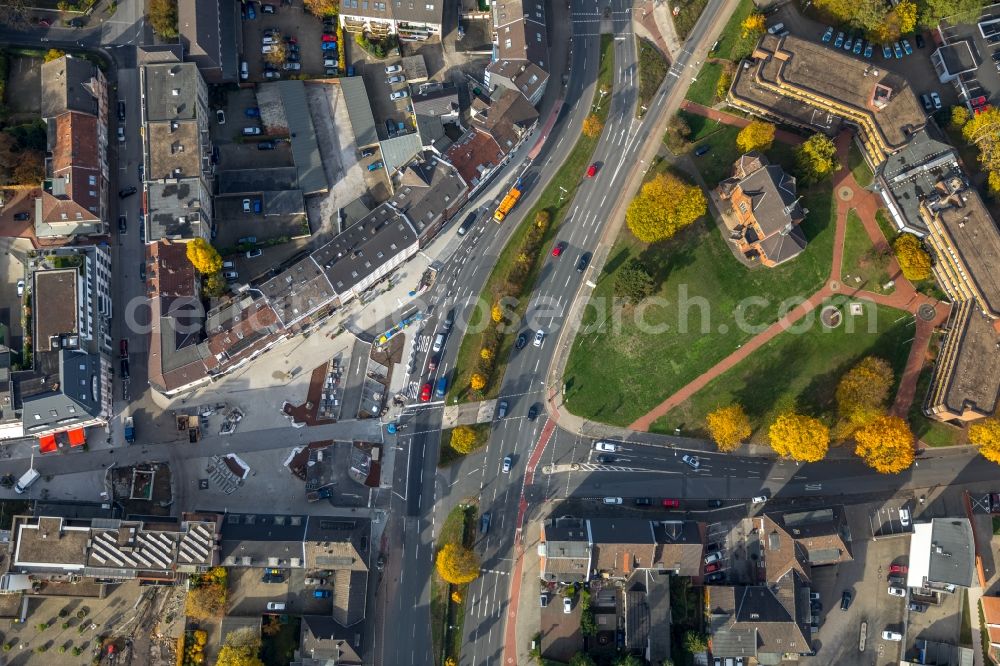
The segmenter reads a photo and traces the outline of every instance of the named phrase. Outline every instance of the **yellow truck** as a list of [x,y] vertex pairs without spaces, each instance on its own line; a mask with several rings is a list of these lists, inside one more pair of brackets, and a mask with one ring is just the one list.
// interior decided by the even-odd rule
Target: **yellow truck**
[[509,212],[513,209],[519,200],[522,193],[515,184],[509,191],[501,202],[494,214],[493,218],[496,222],[501,223]]

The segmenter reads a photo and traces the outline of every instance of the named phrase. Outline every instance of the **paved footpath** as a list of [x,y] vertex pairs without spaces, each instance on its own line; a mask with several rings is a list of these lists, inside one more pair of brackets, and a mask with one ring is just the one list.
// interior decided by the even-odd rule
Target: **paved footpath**
[[870,301],[917,314],[922,306],[932,307],[933,317],[927,321],[918,315],[915,335],[892,410],[893,414],[905,417],[915,397],[916,382],[922,366],[931,332],[947,319],[950,309],[949,305],[918,293],[902,275],[894,258],[888,268],[896,287],[891,295],[877,294],[862,290],[846,290],[841,282],[842,259],[848,213],[852,208],[857,211],[872,242],[876,247],[889,248],[875,220],[875,213],[879,207],[877,196],[857,184],[848,168],[848,152],[852,134],[846,130],[836,137],[840,169],[833,175],[833,188],[837,203],[835,237],[830,275],[826,284],[783,318],[755,337],[694,380],[673,394],[629,426],[631,430],[646,431],[658,419],[690,398],[709,383],[734,367],[832,296],[839,294]]

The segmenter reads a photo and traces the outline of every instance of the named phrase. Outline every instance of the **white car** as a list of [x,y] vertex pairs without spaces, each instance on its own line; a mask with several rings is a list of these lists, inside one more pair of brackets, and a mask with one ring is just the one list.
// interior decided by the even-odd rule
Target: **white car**
[[603,497],[603,503],[609,505],[619,505],[623,503],[623,498],[619,497]]
[[539,329],[536,333],[533,342],[533,346],[541,348],[544,338],[545,338],[545,334],[544,330]]
[[390,97],[390,101],[395,101],[403,99],[409,97],[409,92],[405,90],[395,91],[395,92],[391,93]]
[[601,440],[594,443],[594,450],[605,452],[615,452],[618,450],[618,446],[615,443],[607,441]]
[[405,81],[405,77],[401,75],[394,75],[387,78],[387,84],[391,85],[404,82]]
[[700,467],[700,461],[697,456],[685,455],[682,457],[682,461],[693,469],[697,471]]
[[810,592],[810,600],[812,601],[816,601],[820,600],[820,594],[817,592]]
[[285,610],[286,604],[283,602],[268,602],[266,606],[267,610],[276,611],[280,611]]
[[720,552],[716,551],[707,555],[704,559],[705,564],[711,564],[720,561],[722,557]]
[[268,54],[274,51],[275,51],[275,46],[271,44],[266,44],[262,46],[261,53],[264,55]]
[[881,634],[882,638],[885,640],[898,642],[902,640],[902,635],[897,632],[885,630]]
[[223,109],[217,109],[216,113],[217,123],[220,125],[224,125],[226,122],[226,117]]
[[911,523],[910,518],[910,513],[908,509],[904,508],[899,508],[899,516],[900,522],[903,527],[909,527]]
[[784,23],[779,23],[771,27],[766,31],[770,34],[775,35],[782,31],[784,28]]
[[906,597],[906,590],[902,588],[893,586],[888,586],[888,594],[892,596],[902,597]]
[[249,78],[248,63],[242,60],[241,65],[240,75],[242,80],[246,80]]
[[338,63],[339,62],[335,59],[331,58],[327,58],[323,60],[323,63],[325,67],[336,67]]
[[252,209],[251,208],[251,201],[248,197],[242,200],[242,209],[244,213],[250,213]]
[[512,455],[507,455],[503,460],[502,468],[502,472],[506,474],[506,473],[510,473],[512,466]]
[[301,70],[301,64],[297,62],[287,62],[283,64],[283,70],[291,70],[296,71]]
[[23,296],[25,289],[25,279],[21,279],[17,281],[16,289],[17,287],[17,295],[19,298]]
[[120,125],[117,129],[117,131],[118,141],[123,143],[126,140],[124,131],[124,127]]
[[568,597],[565,597],[563,603],[563,612],[566,614],[570,614],[572,611],[572,599]]
[[930,93],[930,97],[935,110],[940,110],[942,107],[942,101],[938,93],[935,91]]
[[768,499],[768,495],[760,495],[752,497],[752,503],[757,504],[765,503]]
[[241,129],[244,136],[253,136],[261,134],[261,127],[245,127]]
[[401,65],[398,64],[394,65],[390,65],[385,67],[385,74],[389,75],[397,73],[402,71]]

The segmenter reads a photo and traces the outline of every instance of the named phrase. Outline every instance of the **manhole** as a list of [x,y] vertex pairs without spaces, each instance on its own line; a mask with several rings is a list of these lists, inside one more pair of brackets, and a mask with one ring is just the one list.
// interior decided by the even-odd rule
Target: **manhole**
[[919,306],[917,314],[919,318],[925,321],[932,321],[936,315],[936,311],[934,306],[925,303]]
[[836,307],[831,305],[823,308],[820,314],[820,318],[823,326],[830,329],[838,327],[842,323],[843,317],[842,312]]
[[838,196],[841,200],[845,201],[849,201],[853,199],[854,194],[852,188],[844,186],[838,189]]

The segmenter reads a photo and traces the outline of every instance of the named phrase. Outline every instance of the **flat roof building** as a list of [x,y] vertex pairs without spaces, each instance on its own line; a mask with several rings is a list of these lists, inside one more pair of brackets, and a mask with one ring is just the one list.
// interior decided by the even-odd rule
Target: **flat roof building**
[[357,147],[363,149],[378,144],[378,137],[373,114],[367,91],[362,77],[356,76],[354,77],[341,77],[340,83],[347,109],[347,114],[353,130]]
[[394,34],[402,41],[424,41],[435,35],[441,34],[443,16],[443,0],[428,0],[424,2],[404,2],[400,0],[342,0],[339,9],[340,22],[346,32],[353,33],[369,33],[377,37]]
[[206,82],[214,84],[239,81],[238,55],[242,50],[242,29],[239,4],[228,0],[179,0],[177,7],[179,39],[185,50],[186,58],[196,64]]

